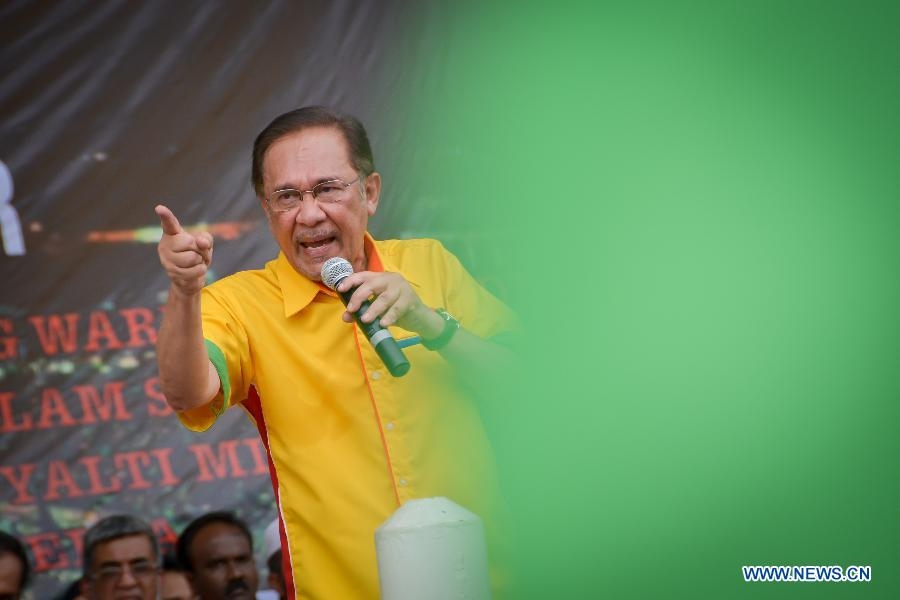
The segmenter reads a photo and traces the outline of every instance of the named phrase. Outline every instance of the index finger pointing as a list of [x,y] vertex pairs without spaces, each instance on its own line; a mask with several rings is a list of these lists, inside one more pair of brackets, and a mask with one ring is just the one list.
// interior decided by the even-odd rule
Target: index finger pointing
[[163,205],[157,205],[154,210],[159,217],[161,226],[164,234],[167,235],[175,235],[184,232],[179,222],[172,211]]

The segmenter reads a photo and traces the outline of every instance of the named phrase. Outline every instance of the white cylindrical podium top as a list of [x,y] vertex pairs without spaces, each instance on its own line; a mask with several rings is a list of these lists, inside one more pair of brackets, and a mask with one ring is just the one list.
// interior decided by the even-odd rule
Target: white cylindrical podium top
[[375,538],[382,600],[419,600],[426,598],[433,600],[485,600],[490,598],[486,543],[483,524],[478,516],[445,497],[409,500],[376,530]]

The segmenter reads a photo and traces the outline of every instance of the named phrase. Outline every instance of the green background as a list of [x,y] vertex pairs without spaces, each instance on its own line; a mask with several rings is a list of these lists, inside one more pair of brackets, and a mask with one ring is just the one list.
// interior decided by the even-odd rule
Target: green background
[[[442,205],[441,223],[450,231],[464,227],[475,240],[490,284],[520,312],[526,327],[525,368],[498,389],[485,409],[515,521],[518,598],[900,597],[898,532],[898,360],[900,145],[900,8],[889,2],[643,2],[618,4],[461,4],[429,16],[429,53],[413,59],[424,83],[412,99],[405,125],[416,126],[423,151],[410,172],[428,174],[415,184]],[[743,583],[741,565],[872,565],[871,583]]]

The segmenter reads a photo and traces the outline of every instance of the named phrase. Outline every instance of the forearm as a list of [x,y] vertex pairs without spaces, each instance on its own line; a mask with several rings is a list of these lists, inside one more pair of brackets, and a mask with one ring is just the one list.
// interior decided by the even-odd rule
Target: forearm
[[[512,351],[490,339],[484,339],[461,326],[455,332],[449,342],[438,350],[442,357],[469,380],[480,383],[479,385],[497,382],[508,376],[518,363],[515,355]],[[428,341],[441,335],[445,325],[444,321],[435,311],[426,308],[419,318],[421,336]]]
[[483,339],[461,327],[447,345],[438,350],[442,357],[469,380],[480,385],[491,385],[500,382],[511,374],[518,364],[514,353],[505,347],[491,340]]
[[219,378],[208,357],[203,336],[200,306],[200,294],[185,295],[173,285],[170,290],[157,342],[157,354],[162,390],[170,406],[178,412],[201,406],[213,399],[218,392],[220,384]]

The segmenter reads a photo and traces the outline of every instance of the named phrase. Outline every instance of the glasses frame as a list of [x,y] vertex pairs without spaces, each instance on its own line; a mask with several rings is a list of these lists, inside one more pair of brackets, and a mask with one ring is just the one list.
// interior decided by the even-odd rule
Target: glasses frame
[[151,561],[137,561],[136,564],[130,563],[121,563],[100,568],[90,574],[90,579],[99,585],[116,585],[128,571],[135,580],[143,580],[159,573],[160,569],[159,565]]
[[[318,203],[319,197],[316,190],[328,184],[340,183],[343,187],[343,191],[345,191],[358,182],[363,181],[365,177],[360,173],[356,178],[348,182],[340,178],[331,179],[319,182],[311,190],[299,190],[295,188],[281,188],[270,193],[266,198],[266,205],[270,212],[280,214],[289,212],[300,206],[304,197],[307,193],[311,194]],[[295,192],[300,195],[296,205],[288,208],[280,209],[273,208],[272,199],[277,195],[289,191]],[[336,200],[326,204],[337,204]]]

